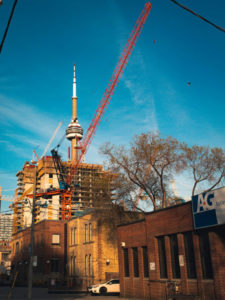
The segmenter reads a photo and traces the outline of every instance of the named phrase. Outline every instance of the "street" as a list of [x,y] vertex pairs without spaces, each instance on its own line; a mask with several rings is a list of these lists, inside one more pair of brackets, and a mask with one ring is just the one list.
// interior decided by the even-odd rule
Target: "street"
[[[124,300],[128,300],[128,298],[124,298],[117,296],[92,296],[88,294],[48,294],[48,289],[46,288],[33,288],[32,293],[32,299],[49,300],[53,300],[51,299],[58,300],[56,299],[65,300],[73,300],[77,299],[90,300],[117,300],[119,299]],[[12,295],[9,299],[19,300],[23,300],[27,299],[27,288],[25,287],[15,287],[12,293]],[[0,287],[0,300],[7,300],[9,295],[10,287]],[[133,300],[139,300],[134,298],[133,298]]]

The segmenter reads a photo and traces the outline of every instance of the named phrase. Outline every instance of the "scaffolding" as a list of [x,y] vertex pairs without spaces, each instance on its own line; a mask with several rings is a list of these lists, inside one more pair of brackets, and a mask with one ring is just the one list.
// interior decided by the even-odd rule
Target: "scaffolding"
[[[37,163],[37,184],[36,195],[37,199],[35,203],[35,217],[34,215],[35,224],[45,219],[52,220],[58,220],[62,219],[62,212],[66,211],[67,218],[70,219],[77,211],[81,211],[94,206],[102,200],[112,196],[112,186],[111,182],[113,177],[112,173],[105,171],[102,165],[94,164],[81,163],[72,181],[72,186],[74,186],[70,204],[67,200],[63,201],[59,187],[57,170],[55,168],[53,160],[51,156],[45,156]],[[35,173],[35,166],[26,162],[24,165],[22,170],[17,173],[18,178],[14,206],[13,234],[30,226],[31,220],[31,211],[32,203],[33,185]],[[68,172],[71,167],[71,161],[66,162],[62,162],[64,175],[67,176]],[[30,219],[27,223],[26,219]]]

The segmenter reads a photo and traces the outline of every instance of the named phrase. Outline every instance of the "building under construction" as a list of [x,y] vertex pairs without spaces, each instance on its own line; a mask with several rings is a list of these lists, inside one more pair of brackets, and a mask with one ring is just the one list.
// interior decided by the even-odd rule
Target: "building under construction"
[[[58,168],[52,156],[44,156],[35,164],[32,162],[25,162],[22,170],[17,173],[17,186],[13,208],[14,209],[13,234],[30,226],[32,221],[32,213],[34,186],[34,181],[36,186],[36,197],[34,214],[35,216],[35,223],[45,220],[58,220],[63,219],[62,212],[62,196],[60,192],[60,178],[70,175],[72,167],[77,163],[80,148],[79,143],[83,136],[83,130],[78,122],[77,113],[76,79],[75,74],[75,65],[74,67],[73,86],[72,109],[72,119],[66,131],[66,137],[71,143],[71,158],[69,154],[68,161],[60,161],[62,168]],[[111,186],[112,174],[104,170],[102,165],[93,164],[89,164],[82,162],[79,165],[71,180],[71,186],[73,186],[73,191],[71,197],[71,202],[68,208],[70,212],[69,217],[73,216],[76,211],[83,210],[89,207],[98,206],[102,201],[111,198]]]

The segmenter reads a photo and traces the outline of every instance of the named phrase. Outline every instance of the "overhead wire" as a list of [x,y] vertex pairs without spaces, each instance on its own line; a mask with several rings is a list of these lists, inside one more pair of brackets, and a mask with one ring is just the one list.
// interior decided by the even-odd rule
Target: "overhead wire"
[[204,17],[198,14],[192,10],[185,6],[179,3],[175,0],[169,0],[172,2],[185,10],[194,15],[202,20],[206,22],[217,29],[225,33],[225,29],[220,26],[219,26],[214,23],[210,21]]
[[1,52],[3,47],[7,34],[11,21],[11,20],[13,16],[16,5],[18,0],[15,0],[13,5],[12,9],[7,25],[3,36],[2,41],[0,45],[0,54]]

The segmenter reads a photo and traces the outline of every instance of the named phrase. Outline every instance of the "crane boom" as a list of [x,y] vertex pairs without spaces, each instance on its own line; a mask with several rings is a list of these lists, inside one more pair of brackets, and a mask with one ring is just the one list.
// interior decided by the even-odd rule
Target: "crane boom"
[[123,72],[135,45],[142,30],[149,13],[151,9],[152,5],[148,1],[145,6],[138,18],[128,40],[123,51],[111,78],[107,87],[99,104],[95,113],[88,129],[83,139],[81,151],[75,164],[71,166],[69,174],[67,178],[67,184],[70,185],[73,177],[81,161],[83,156],[87,151],[89,147],[97,129],[99,125],[108,106],[114,92]]
[[41,158],[44,157],[48,150],[50,146],[58,132],[60,128],[63,123],[62,120],[58,125],[53,134],[46,147],[44,150],[43,155],[42,153]]

